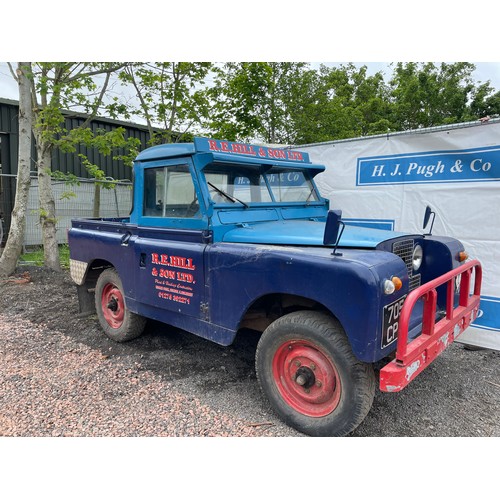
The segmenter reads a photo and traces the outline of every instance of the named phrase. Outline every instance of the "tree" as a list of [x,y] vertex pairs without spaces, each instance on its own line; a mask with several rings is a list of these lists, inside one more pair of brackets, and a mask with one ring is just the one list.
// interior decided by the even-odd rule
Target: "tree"
[[30,63],[24,62],[19,62],[14,76],[18,82],[19,92],[19,153],[15,203],[11,218],[11,223],[8,238],[3,252],[0,258],[0,276],[8,276],[14,272],[23,248],[25,229],[25,218],[31,181],[30,177],[31,163],[32,128],[33,117],[32,113],[30,73]]
[[[88,114],[88,118],[78,129],[86,131],[87,137],[90,132],[88,125],[104,106],[112,116],[117,112],[117,103],[113,101],[106,105],[104,100],[112,74],[123,67],[124,63],[83,63],[61,62],[59,63],[33,63],[32,68],[33,75],[31,93],[33,102],[34,124],[33,128],[35,139],[37,157],[36,161],[38,180],[39,202],[39,218],[42,231],[45,265],[51,269],[60,270],[58,242],[56,236],[56,225],[55,202],[51,184],[52,166],[52,151],[57,147],[70,151],[81,138],[77,130],[69,132],[64,128],[64,116],[61,110],[69,110],[77,106]],[[100,85],[96,82],[98,77],[104,79]]]
[[298,101],[299,93],[297,89],[301,84],[303,74],[307,67],[307,63],[277,62],[244,62],[242,63],[227,63],[218,69],[212,93],[213,102],[212,119],[210,125],[213,135],[231,140],[262,140],[268,143],[289,143],[295,139],[293,118],[294,108]]
[[500,92],[495,90],[491,87],[489,82],[487,82],[479,85],[474,91],[472,100],[470,104],[470,111],[473,116],[478,119],[488,117],[492,118],[500,116]]
[[345,64],[338,67],[328,67],[322,64],[315,74],[304,74],[303,83],[309,82],[307,88],[303,85],[302,89],[305,96],[300,112],[293,115],[296,128],[296,142],[301,143],[309,143],[335,140],[377,133],[386,132],[390,124],[389,120],[390,112],[387,96],[387,87],[381,72],[368,76],[366,65],[359,68],[352,64]]
[[208,113],[208,101],[205,80],[212,67],[212,63],[202,62],[159,62],[143,64],[129,64],[121,72],[120,77],[124,84],[133,86],[136,92],[139,103],[138,107],[131,111],[135,115],[145,119],[149,130],[150,138],[150,145],[165,143],[178,142],[190,137],[190,133],[194,127],[201,128]]
[[468,121],[475,118],[471,112],[469,104],[475,89],[472,76],[475,66],[468,62],[442,63],[438,66],[432,62],[422,63],[397,63],[390,83],[392,100],[392,114],[393,130],[405,130]]

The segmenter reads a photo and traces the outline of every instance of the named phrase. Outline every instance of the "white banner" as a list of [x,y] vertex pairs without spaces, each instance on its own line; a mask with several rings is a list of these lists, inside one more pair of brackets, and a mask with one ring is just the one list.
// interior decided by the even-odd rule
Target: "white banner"
[[493,120],[487,123],[464,124],[426,129],[415,132],[394,134],[296,147],[309,153],[312,161],[326,166],[326,171],[315,178],[322,195],[330,199],[330,208],[342,210],[343,220],[355,224],[423,234],[423,217],[426,206],[430,205],[436,213],[433,235],[452,236],[462,241],[470,257],[479,259],[483,267],[483,281],[480,318],[458,339],[467,344],[500,350],[500,120]]

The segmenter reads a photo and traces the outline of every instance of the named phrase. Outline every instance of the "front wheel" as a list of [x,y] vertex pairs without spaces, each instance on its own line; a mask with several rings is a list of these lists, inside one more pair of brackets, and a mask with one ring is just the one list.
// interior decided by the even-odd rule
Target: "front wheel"
[[103,271],[99,276],[96,284],[95,295],[95,302],[98,319],[106,335],[113,340],[117,342],[123,342],[134,339],[142,334],[146,323],[146,318],[136,314],[127,309],[125,302],[123,287],[121,280],[115,269],[110,268]]
[[337,321],[325,314],[311,311],[298,311],[279,318],[264,331],[257,347],[256,358],[256,372],[261,388],[275,410],[285,422],[301,432],[314,436],[344,436],[353,431],[367,415],[373,402],[375,391],[375,377],[372,366],[358,360],[354,355],[344,331]]

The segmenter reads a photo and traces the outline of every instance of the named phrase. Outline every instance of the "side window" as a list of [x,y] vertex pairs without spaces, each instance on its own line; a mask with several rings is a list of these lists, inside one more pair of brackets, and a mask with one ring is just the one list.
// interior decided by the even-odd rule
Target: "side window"
[[201,217],[198,200],[196,194],[192,178],[187,165],[178,165],[165,167],[146,169],[144,173],[144,200],[143,215],[157,217],[186,218]]

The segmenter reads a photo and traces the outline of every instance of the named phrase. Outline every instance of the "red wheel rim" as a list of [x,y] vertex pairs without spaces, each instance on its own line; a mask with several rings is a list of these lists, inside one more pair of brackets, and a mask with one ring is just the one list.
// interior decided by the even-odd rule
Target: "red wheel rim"
[[304,340],[295,340],[285,342],[277,349],[272,362],[273,377],[280,393],[288,405],[298,412],[307,416],[316,417],[322,417],[331,413],[338,405],[341,394],[341,386],[339,374],[332,360],[314,343]]
[[101,297],[101,308],[106,322],[113,328],[117,329],[123,324],[125,309],[123,295],[114,283],[107,283],[103,289]]

